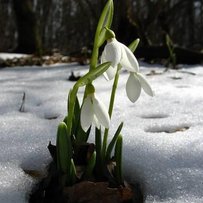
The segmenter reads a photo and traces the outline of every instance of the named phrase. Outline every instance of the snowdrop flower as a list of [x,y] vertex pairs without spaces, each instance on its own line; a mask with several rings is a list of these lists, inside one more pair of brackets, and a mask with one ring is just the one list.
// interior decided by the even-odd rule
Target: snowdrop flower
[[137,72],[139,71],[139,67],[138,62],[134,55],[128,47],[121,43],[116,40],[116,38],[112,38],[108,40],[101,57],[101,62],[103,63],[109,61],[111,62],[111,66],[108,69],[105,74],[105,77],[109,80],[110,80],[114,77],[117,70],[117,65],[119,64],[126,69],[131,72]]
[[107,43],[102,54],[101,59],[101,63],[105,62],[110,61],[111,65],[105,73],[104,75],[106,79],[110,80],[114,77],[117,70],[117,67],[119,64],[124,68],[130,72],[130,74],[126,84],[126,92],[129,99],[133,103],[139,98],[141,91],[142,88],[148,95],[153,96],[153,92],[149,84],[142,74],[140,73],[139,72],[139,66],[138,62],[136,58],[132,52],[128,47],[121,43],[116,40],[115,35],[111,30],[107,29],[107,33],[109,37],[108,39],[107,37]]
[[[110,120],[110,118],[108,112],[105,107],[105,106],[95,95],[93,90],[92,92],[88,93],[86,99],[85,97],[84,102],[82,106],[80,118],[82,129],[85,131],[87,131],[89,127],[93,124],[98,128],[100,128],[101,125],[105,127],[105,128],[109,128]],[[91,85],[93,88],[94,91],[94,89],[94,87]]]
[[141,89],[142,89],[150,96],[154,96],[154,94],[149,84],[145,78],[141,73],[132,72],[131,71],[127,81],[126,86],[126,92],[128,97],[130,101],[134,103],[139,97],[141,93]]

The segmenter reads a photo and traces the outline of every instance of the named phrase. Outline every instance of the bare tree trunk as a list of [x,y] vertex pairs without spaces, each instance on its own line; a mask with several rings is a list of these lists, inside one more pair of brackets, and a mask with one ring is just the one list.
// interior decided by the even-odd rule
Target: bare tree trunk
[[194,36],[195,32],[194,28],[195,24],[194,19],[194,2],[195,1],[192,0],[188,1],[187,9],[188,13],[187,11],[188,15],[188,39],[189,37],[188,42],[190,43],[189,46],[191,46],[194,42]]
[[13,0],[13,7],[15,12],[16,18],[16,22],[18,34],[18,45],[15,51],[17,52],[33,54],[31,53],[40,54],[41,54],[42,49],[41,48],[41,41],[38,29],[37,23],[34,12],[32,10],[32,5],[31,0]]
[[143,44],[144,43],[148,44],[147,38],[145,34],[140,26],[141,26],[140,22],[138,18],[134,19],[132,18],[131,13],[131,4],[132,2],[128,0],[121,0],[116,4],[115,5],[115,10],[117,10],[117,15],[115,15],[116,20],[115,29],[117,36],[118,39],[126,44],[127,44],[131,43],[134,39],[138,37],[141,38]]

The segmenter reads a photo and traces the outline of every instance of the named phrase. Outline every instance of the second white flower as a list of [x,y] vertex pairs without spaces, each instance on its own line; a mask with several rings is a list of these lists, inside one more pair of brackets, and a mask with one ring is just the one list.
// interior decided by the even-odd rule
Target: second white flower
[[84,131],[87,131],[89,127],[93,124],[98,128],[100,128],[101,125],[105,127],[105,128],[109,128],[110,120],[108,112],[106,109],[104,104],[96,98],[94,94],[89,94],[85,99],[83,104],[82,106],[80,119],[81,121],[81,125]]

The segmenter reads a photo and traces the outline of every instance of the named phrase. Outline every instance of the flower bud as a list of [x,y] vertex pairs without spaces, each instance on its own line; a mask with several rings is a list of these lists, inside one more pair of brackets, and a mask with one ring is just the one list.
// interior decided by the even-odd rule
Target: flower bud
[[95,92],[95,89],[93,85],[91,84],[87,84],[86,89],[86,91],[87,95],[92,94],[96,93]]
[[111,30],[109,28],[105,27],[106,31],[105,36],[106,40],[108,40],[114,38],[115,38],[115,33]]

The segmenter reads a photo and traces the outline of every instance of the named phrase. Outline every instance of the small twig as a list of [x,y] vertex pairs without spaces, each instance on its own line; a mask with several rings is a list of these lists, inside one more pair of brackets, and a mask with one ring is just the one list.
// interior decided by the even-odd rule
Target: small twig
[[192,75],[196,75],[197,74],[192,72],[181,70],[180,70],[177,72],[184,73]]
[[19,109],[20,112],[25,112],[24,106],[25,102],[25,97],[26,95],[24,91],[23,94],[21,105]]

